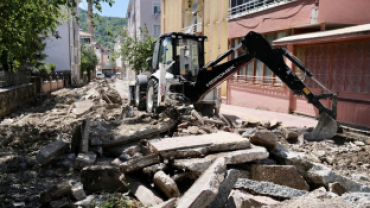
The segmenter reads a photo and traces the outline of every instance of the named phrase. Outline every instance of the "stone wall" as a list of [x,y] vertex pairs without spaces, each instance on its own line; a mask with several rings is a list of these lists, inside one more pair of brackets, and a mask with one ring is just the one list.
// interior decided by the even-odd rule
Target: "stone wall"
[[23,106],[28,102],[34,97],[36,96],[36,83],[28,83],[22,85],[13,87],[5,88],[0,89],[0,118],[4,117],[6,115],[11,113],[16,109],[21,106]]

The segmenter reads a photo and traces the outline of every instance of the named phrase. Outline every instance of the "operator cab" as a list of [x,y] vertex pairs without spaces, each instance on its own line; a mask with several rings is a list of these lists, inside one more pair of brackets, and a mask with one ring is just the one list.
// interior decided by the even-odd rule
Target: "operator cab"
[[202,36],[190,34],[172,32],[174,33],[170,33],[162,34],[159,38],[154,44],[154,49],[152,65],[154,71],[158,70],[161,64],[165,67],[171,65],[167,70],[167,72],[175,76],[181,75],[189,81],[193,82],[197,80],[198,73],[200,68],[204,66],[204,41],[206,41],[206,36]]

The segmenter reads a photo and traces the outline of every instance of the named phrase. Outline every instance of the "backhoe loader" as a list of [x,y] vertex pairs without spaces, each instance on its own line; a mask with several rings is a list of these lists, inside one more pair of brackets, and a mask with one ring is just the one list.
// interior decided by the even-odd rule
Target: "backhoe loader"
[[[313,131],[305,134],[305,140],[321,140],[331,138],[337,133],[338,125],[336,121],[337,100],[337,96],[333,93],[317,79],[313,75],[300,61],[287,50],[283,48],[272,48],[266,39],[260,34],[252,31],[242,38],[241,43],[218,57],[217,59],[207,64],[204,63],[204,42],[208,37],[198,35],[174,32],[162,34],[153,46],[154,53],[151,61],[154,72],[151,76],[139,75],[136,77],[135,92],[135,105],[140,109],[146,109],[147,112],[153,112],[162,106],[185,106],[192,105],[197,109],[207,110],[212,113],[217,112],[221,103],[215,91],[221,83],[255,58],[263,62],[267,67],[273,71],[278,78],[298,96],[304,96],[308,102],[315,106],[319,111],[319,120],[318,124]],[[327,94],[314,95],[312,92],[296,74],[293,70],[286,65],[284,57],[288,59],[321,87],[326,90]],[[221,64],[218,64],[224,59],[240,48],[244,49],[247,54]],[[331,98],[333,102],[332,109],[326,108],[319,100]]]

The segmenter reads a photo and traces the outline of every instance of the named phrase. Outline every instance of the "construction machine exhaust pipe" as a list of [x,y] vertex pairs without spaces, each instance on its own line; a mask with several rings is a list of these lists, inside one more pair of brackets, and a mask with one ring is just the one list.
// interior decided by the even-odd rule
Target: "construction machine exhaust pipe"
[[332,109],[333,115],[330,115],[326,112],[324,112],[320,113],[318,123],[316,127],[314,128],[312,132],[309,132],[304,135],[304,139],[310,141],[321,141],[327,139],[331,139],[337,133],[338,129],[338,124],[336,120],[337,106],[337,96],[335,93],[332,99]]

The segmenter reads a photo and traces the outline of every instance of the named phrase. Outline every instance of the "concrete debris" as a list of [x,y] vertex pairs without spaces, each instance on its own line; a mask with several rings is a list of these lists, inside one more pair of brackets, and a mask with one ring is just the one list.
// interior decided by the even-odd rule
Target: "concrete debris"
[[343,199],[347,202],[353,205],[353,207],[358,208],[366,208],[370,207],[370,194],[368,193],[364,193],[357,192],[353,193],[346,193],[342,195],[342,199]]
[[275,204],[280,202],[269,197],[263,196],[255,196],[248,193],[242,190],[233,190],[231,193],[225,206],[227,208],[252,208],[250,207],[256,208],[260,208]]
[[271,132],[266,130],[261,130],[263,131],[258,131],[253,134],[250,138],[250,142],[253,144],[265,147],[269,151],[271,151],[276,147],[277,143],[277,139],[275,135]]
[[130,175],[126,175],[126,180],[128,184],[128,188],[135,196],[138,200],[144,204],[144,206],[154,206],[163,203],[163,200],[156,191],[151,188],[151,187],[138,177],[137,177]]
[[40,194],[40,201],[43,203],[47,203],[58,199],[63,196],[68,196],[70,193],[72,186],[69,182],[63,182],[65,183],[58,184],[54,186],[48,190]]
[[92,101],[88,100],[83,100],[85,101],[79,101],[74,103],[75,107],[76,108],[72,109],[72,113],[76,114],[74,115],[80,116],[84,114],[90,110],[94,105],[94,103]]
[[71,151],[76,154],[81,153],[87,153],[89,150],[89,142],[90,124],[90,120],[91,119],[87,118],[85,120],[84,118],[82,125],[78,127],[73,135],[71,142]]
[[176,203],[178,199],[179,198],[172,198],[168,200],[167,201],[157,205],[151,208],[175,208]]
[[297,139],[299,135],[299,129],[295,127],[282,127],[281,129],[283,137],[289,140],[290,139]]
[[201,124],[202,125],[204,125],[204,120],[202,116],[195,110],[192,110],[191,113],[192,116],[196,117]]
[[177,197],[180,195],[179,189],[178,189],[177,185],[173,179],[167,175],[162,171],[158,171],[158,172],[154,174],[153,183],[154,181],[155,186],[159,188],[168,198]]
[[306,181],[303,178],[299,173],[295,166],[289,165],[252,165],[251,168],[251,175],[250,179],[257,181],[264,181],[289,187],[301,190],[304,190],[308,191],[310,188]]
[[343,187],[340,183],[336,182],[337,183],[329,183],[329,191],[334,193],[340,196],[341,196],[345,193],[347,192],[347,191],[344,186]]
[[177,208],[204,208],[208,206],[214,199],[217,196],[219,188],[221,184],[224,179],[224,176],[226,168],[226,160],[223,158],[219,158],[213,162],[208,168],[200,177],[183,196],[179,199]]
[[139,170],[147,166],[160,162],[160,157],[156,154],[151,154],[143,157],[135,158],[128,160],[128,161],[121,164],[120,165],[120,169],[123,173],[127,173]]
[[121,119],[130,118],[131,118],[135,117],[134,110],[132,106],[128,105],[126,107],[122,108],[122,110]]
[[183,172],[181,173],[175,173],[172,177],[172,178],[175,182],[179,182],[181,181],[189,175],[189,172]]
[[183,169],[188,170],[195,172],[200,172],[204,171],[218,158],[225,158],[226,164],[234,164],[250,162],[255,160],[267,158],[269,154],[264,147],[253,147],[250,149],[233,151],[231,152],[224,152],[207,155],[205,158],[181,159],[175,159],[173,162],[173,166],[179,169]]
[[158,153],[164,158],[170,158],[203,157],[209,153],[227,151],[237,150],[249,148],[250,144],[249,140],[241,137],[239,135],[226,132],[218,132],[218,133],[199,135],[201,136],[189,136],[185,137],[169,138],[157,140],[152,140],[149,142],[150,150],[154,152]]
[[86,198],[86,196],[85,192],[83,188],[83,184],[79,182],[72,185],[71,192],[71,196],[74,200],[79,201],[80,201]]
[[228,170],[225,175],[224,181],[220,185],[218,193],[214,200],[212,201],[208,207],[211,208],[224,208],[224,205],[227,203],[229,195],[232,189],[238,178],[238,172],[239,171],[231,169],[233,170]]
[[142,169],[142,173],[148,177],[149,178],[153,178],[154,174],[159,171],[165,171],[165,172],[169,170],[170,168],[167,164],[161,163],[157,164],[156,164],[149,166],[148,166]]
[[57,140],[49,144],[39,151],[39,152],[36,157],[38,163],[42,165],[48,164],[50,161],[57,157],[61,155],[66,151],[68,147],[68,143],[66,143],[62,141]]
[[248,179],[243,178],[239,178],[234,186],[234,188],[239,189],[241,189],[249,192],[255,195],[261,195],[268,196],[279,199],[288,199],[296,197],[301,196],[307,193],[307,191],[300,190],[287,187],[268,182],[261,182],[255,181]]
[[106,165],[97,165],[95,166],[91,166],[83,168],[81,172],[81,182],[83,183],[83,187],[88,190],[93,191],[101,191],[105,190],[118,191],[127,191],[127,186],[124,174],[121,173],[118,167],[114,166]]
[[13,205],[15,208],[20,207],[26,207],[25,202],[14,202]]
[[96,153],[92,152],[87,152],[89,153],[79,153],[75,161],[74,168],[77,169],[83,169],[84,167],[93,165],[96,161],[96,157],[97,157]]
[[270,205],[269,208],[294,208],[298,207],[303,208],[329,208],[327,207],[334,208],[353,208],[354,206],[347,202],[343,199],[337,195],[326,191],[323,187],[313,191],[302,196],[291,199],[274,205]]

